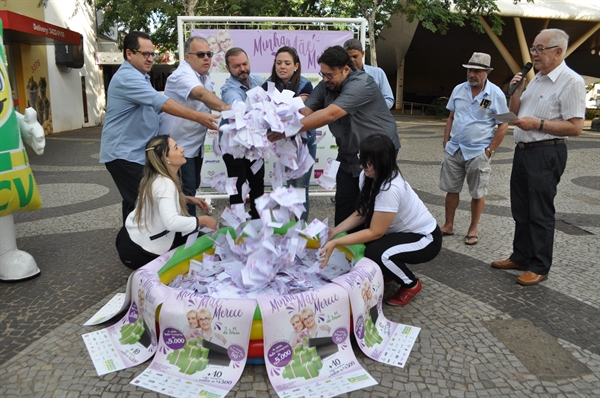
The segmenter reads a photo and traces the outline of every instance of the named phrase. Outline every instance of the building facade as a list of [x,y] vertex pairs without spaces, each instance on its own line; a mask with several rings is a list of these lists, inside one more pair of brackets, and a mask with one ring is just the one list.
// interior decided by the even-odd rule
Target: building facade
[[45,0],[41,2],[37,0],[2,0],[0,4],[0,17],[3,23],[5,52],[7,56],[9,78],[13,89],[12,97],[18,111],[23,112],[28,105],[34,107],[38,113],[38,118],[45,130],[46,134],[102,124],[105,102],[105,92],[101,65],[96,61],[97,45],[95,8],[84,0]]

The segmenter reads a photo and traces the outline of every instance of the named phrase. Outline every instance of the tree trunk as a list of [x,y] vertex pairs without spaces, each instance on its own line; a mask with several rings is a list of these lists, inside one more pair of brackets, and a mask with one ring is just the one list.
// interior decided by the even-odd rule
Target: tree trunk
[[374,28],[375,24],[376,8],[374,7],[373,11],[368,15],[369,33],[370,58],[370,65],[377,66],[376,44],[375,39],[375,35]]

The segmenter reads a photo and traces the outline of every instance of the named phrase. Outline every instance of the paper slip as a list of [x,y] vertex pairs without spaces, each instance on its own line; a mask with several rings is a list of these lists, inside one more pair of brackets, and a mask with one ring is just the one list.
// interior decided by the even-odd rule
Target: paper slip
[[509,113],[499,114],[490,114],[490,116],[497,120],[501,122],[510,122],[517,119],[519,117],[512,112],[507,112]]
[[318,185],[322,187],[327,190],[332,190],[335,188],[336,182],[335,178],[333,178],[329,177],[324,174],[322,174],[316,181]]
[[323,174],[327,177],[335,179],[340,165],[340,162],[332,159],[328,159],[328,162]]
[[112,318],[120,312],[124,310],[126,306],[124,306],[126,294],[124,293],[118,293],[108,302],[95,314],[83,325],[85,326],[96,325],[101,323],[107,320]]

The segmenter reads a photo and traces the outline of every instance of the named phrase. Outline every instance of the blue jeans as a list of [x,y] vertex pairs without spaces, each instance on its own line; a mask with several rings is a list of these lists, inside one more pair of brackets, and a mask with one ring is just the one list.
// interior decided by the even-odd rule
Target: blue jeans
[[[186,163],[180,167],[180,176],[182,184],[182,190],[185,196],[196,196],[196,191],[200,185],[201,179],[201,170],[203,162],[203,158],[200,156],[190,158],[186,157]],[[187,207],[188,213],[192,216],[196,216],[196,206],[192,204],[188,204]]]
[[[309,197],[309,190],[310,180],[312,173],[313,167],[311,167],[304,175],[298,178],[288,180],[287,183],[289,186],[298,188],[305,187],[305,195],[306,201],[304,205],[307,210],[301,215],[301,220],[308,221],[308,214],[310,206]],[[308,147],[309,153],[314,160],[316,156],[317,145],[315,143],[316,135],[313,130],[312,139],[310,133],[308,139],[306,143]]]

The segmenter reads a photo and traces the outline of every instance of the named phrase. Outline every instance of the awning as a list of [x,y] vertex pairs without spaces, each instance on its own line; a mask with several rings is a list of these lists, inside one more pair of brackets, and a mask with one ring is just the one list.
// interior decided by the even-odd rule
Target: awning
[[81,45],[81,37],[80,33],[54,25],[13,12],[9,11],[0,11],[0,19],[2,20],[4,33],[4,42],[7,43],[15,42],[40,45],[52,44],[56,41],[76,45]]
[[530,2],[523,0],[516,2],[512,0],[497,0],[496,4],[500,10],[499,15],[505,17],[538,18],[546,19],[578,21],[600,22],[600,2],[597,0],[537,0]]

